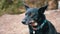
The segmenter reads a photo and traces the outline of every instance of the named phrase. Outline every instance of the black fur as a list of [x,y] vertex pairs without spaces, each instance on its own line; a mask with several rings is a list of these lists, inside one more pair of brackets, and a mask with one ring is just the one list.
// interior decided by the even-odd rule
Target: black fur
[[[43,7],[38,9],[36,8],[29,8],[29,7],[25,5],[26,11],[26,15],[24,16],[26,16],[23,21],[22,23],[26,24],[28,25],[29,29],[30,34],[33,34],[33,31],[35,31],[35,34],[57,34],[55,27],[50,23],[51,22],[47,20],[44,14],[45,10],[47,9],[48,5],[47,5]],[[43,24],[46,19],[46,23],[42,26],[44,27],[37,29],[39,30],[34,30],[31,25],[29,25],[31,23],[29,23],[31,20],[31,19],[37,22],[38,25],[37,26],[33,26],[34,28],[38,28],[37,27],[42,25],[40,24]],[[32,18],[30,14],[34,14],[32,16]],[[37,18],[37,19],[36,20],[36,18]],[[27,23],[26,23],[26,22],[27,22]]]

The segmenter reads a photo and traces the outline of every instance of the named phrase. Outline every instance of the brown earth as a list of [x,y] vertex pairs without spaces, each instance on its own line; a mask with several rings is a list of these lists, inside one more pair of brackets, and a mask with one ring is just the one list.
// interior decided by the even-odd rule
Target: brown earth
[[[24,14],[25,13],[18,15],[14,15],[4,14],[4,15],[0,17],[0,34],[28,34],[29,33],[27,25],[23,25],[21,22],[24,17],[25,17]],[[58,33],[59,31],[60,33],[60,10],[49,10],[51,11],[46,11],[45,14],[47,19],[52,22],[52,23],[55,27]]]

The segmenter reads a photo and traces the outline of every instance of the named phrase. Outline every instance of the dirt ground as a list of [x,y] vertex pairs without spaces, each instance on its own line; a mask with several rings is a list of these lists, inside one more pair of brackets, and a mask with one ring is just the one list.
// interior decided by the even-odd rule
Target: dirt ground
[[[23,25],[21,22],[24,17],[25,17],[24,14],[23,12],[23,14],[15,15],[4,14],[4,15],[0,17],[0,34],[29,34],[29,30],[27,25]],[[60,33],[60,10],[49,10],[51,11],[46,11],[45,14],[47,19],[52,22],[52,23],[55,27],[58,33],[59,31]]]

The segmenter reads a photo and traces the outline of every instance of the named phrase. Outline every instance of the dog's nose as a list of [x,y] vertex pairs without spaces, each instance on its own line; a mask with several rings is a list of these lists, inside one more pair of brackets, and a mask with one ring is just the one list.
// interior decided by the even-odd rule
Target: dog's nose
[[24,23],[26,22],[22,21],[23,24],[26,24]]

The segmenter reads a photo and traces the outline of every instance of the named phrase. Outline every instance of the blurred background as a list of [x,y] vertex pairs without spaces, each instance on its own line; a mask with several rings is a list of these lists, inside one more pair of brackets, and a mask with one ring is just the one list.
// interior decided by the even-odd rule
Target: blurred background
[[[37,7],[38,8],[43,6],[47,4],[49,5],[48,8],[48,10],[58,9],[59,5],[58,7],[59,1],[60,0],[0,0],[0,15],[7,13],[10,14],[18,14],[23,13],[24,9],[24,4],[25,4],[31,7]],[[22,10],[21,11],[21,9],[22,9]]]
[[52,23],[55,27],[58,33],[59,31],[60,33],[60,0],[0,0],[0,34],[29,34],[29,31],[28,26],[21,23],[22,19],[26,16],[24,15],[25,13],[25,9],[24,4],[25,4],[32,8],[40,8],[48,4],[48,7],[45,13],[47,19],[52,22]]

